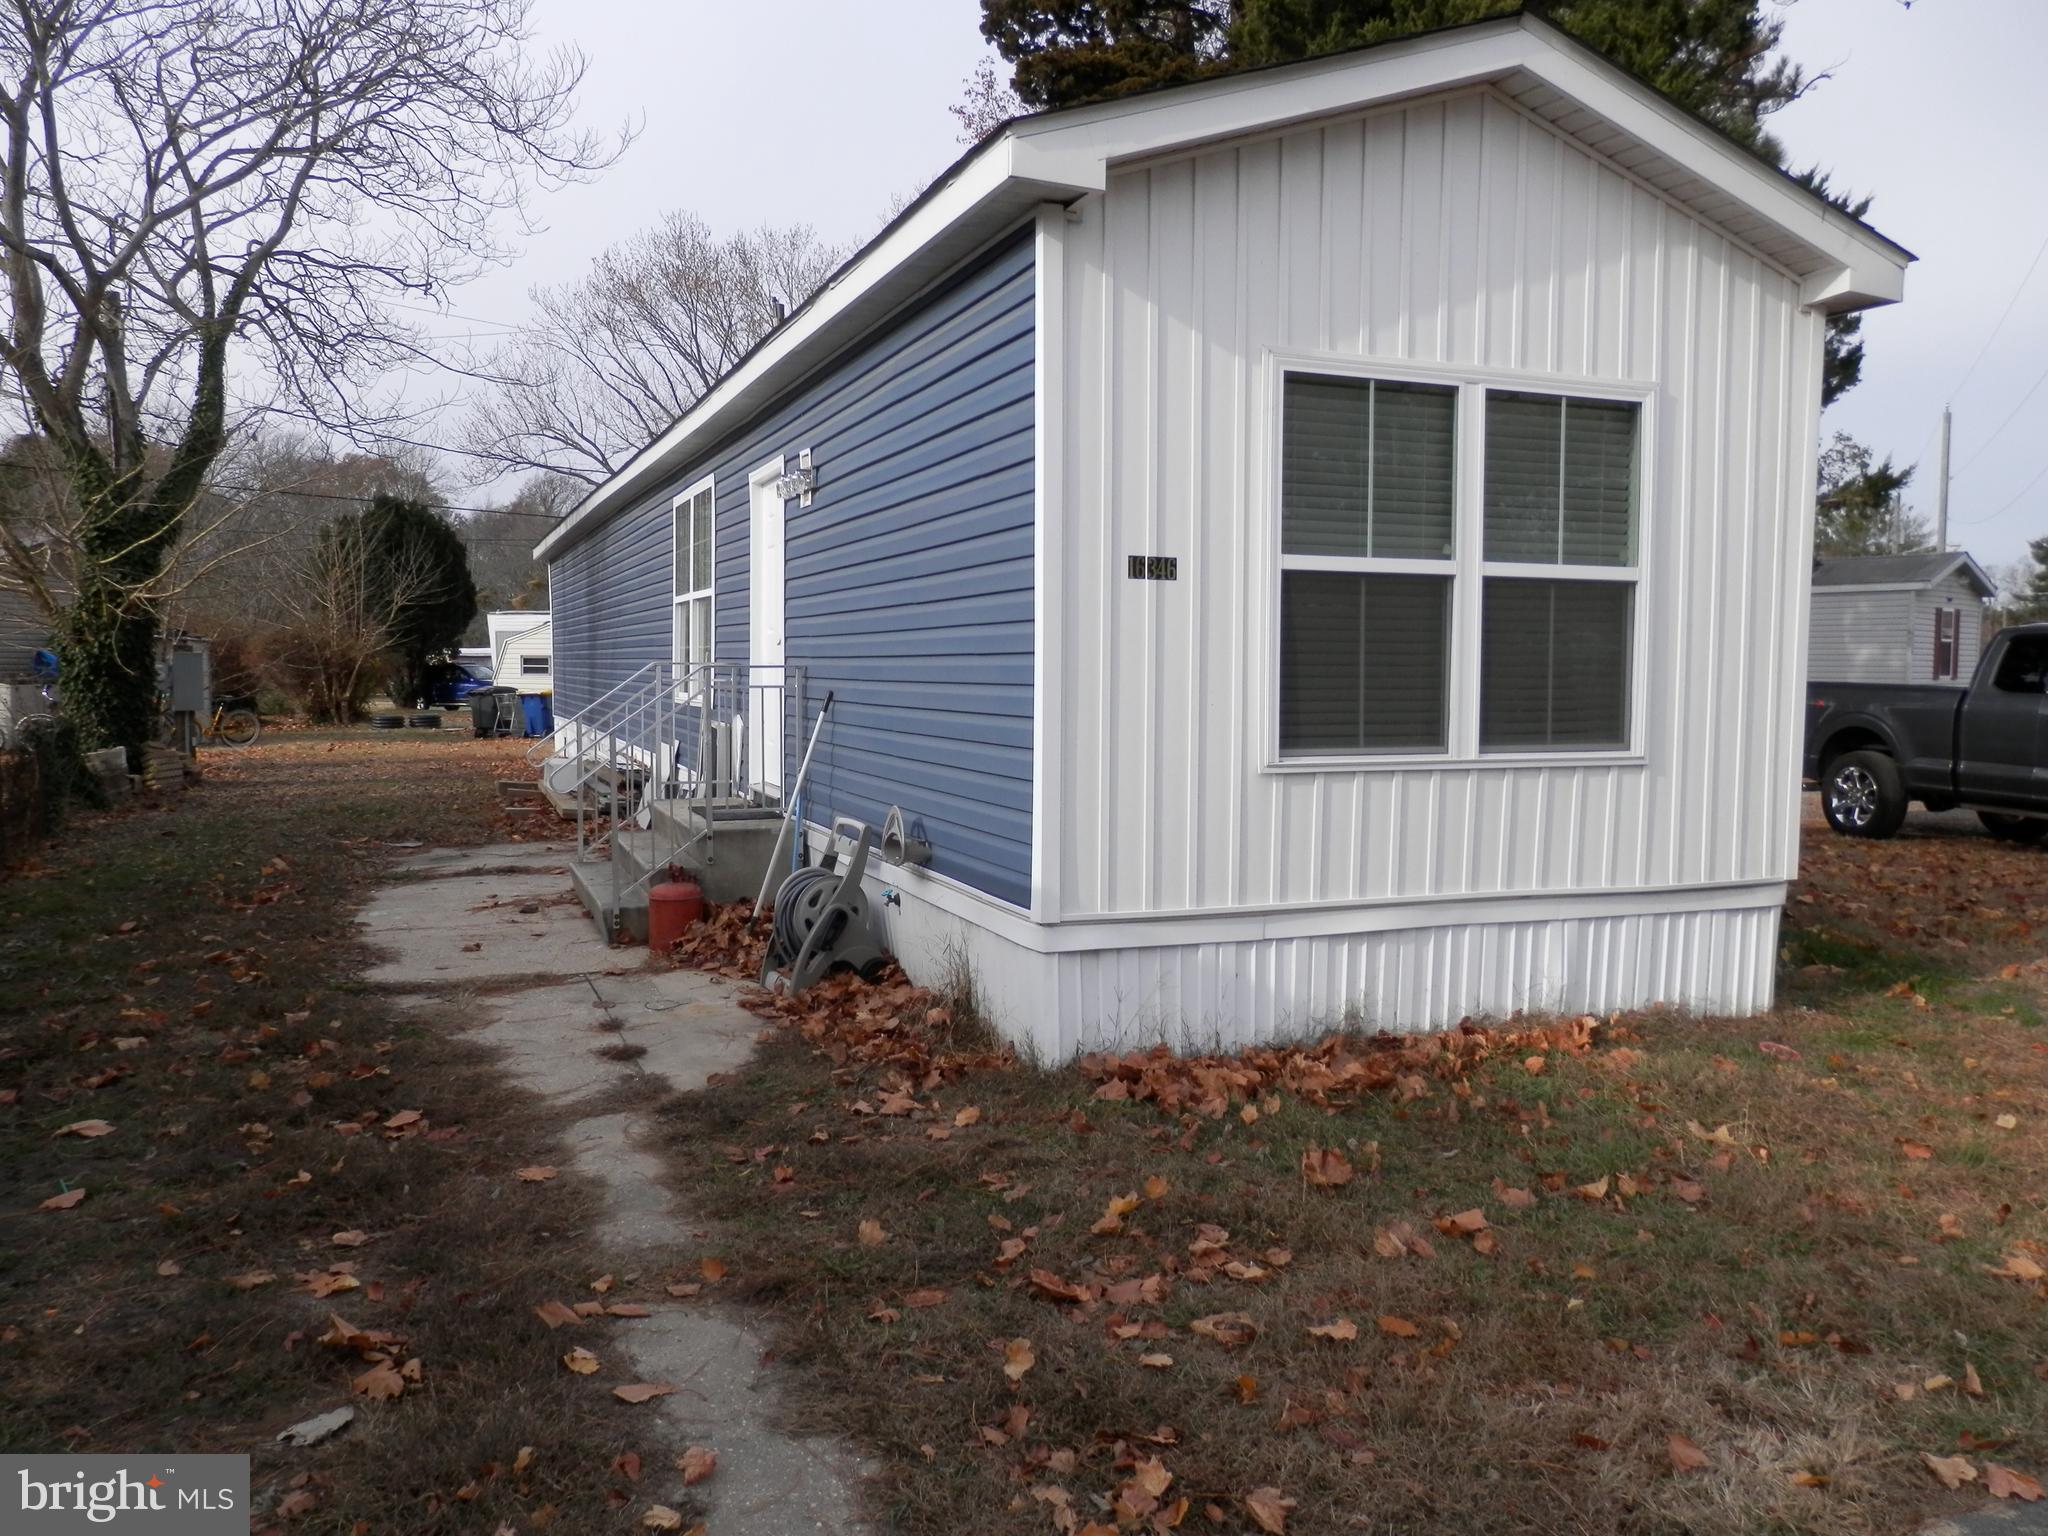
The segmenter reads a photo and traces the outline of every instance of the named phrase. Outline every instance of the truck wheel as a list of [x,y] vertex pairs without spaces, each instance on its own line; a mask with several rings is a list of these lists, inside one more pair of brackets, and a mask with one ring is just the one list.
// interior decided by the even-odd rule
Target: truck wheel
[[1840,835],[1881,839],[1891,837],[1902,824],[1908,805],[1897,766],[1890,756],[1870,749],[1847,753],[1830,764],[1822,780],[1821,795],[1824,814],[1831,827]]
[[2044,836],[2048,836],[2048,820],[1983,811],[1977,815],[1985,831],[1994,838],[2020,844],[2032,844],[2040,842]]

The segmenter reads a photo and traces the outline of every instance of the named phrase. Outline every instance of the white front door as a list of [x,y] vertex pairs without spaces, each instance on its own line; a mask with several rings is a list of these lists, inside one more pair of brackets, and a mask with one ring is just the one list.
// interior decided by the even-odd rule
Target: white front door
[[750,783],[768,798],[779,798],[783,774],[783,689],[785,654],[785,503],[775,486],[784,469],[779,457],[757,468],[750,477],[749,599],[750,660],[746,735],[749,743]]

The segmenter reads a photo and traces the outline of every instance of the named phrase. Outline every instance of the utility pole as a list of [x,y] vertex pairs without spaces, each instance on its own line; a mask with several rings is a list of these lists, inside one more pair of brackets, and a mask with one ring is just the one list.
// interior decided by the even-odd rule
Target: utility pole
[[1950,446],[1952,419],[1951,409],[1945,405],[1941,418],[1937,502],[1936,548],[1940,553],[1948,550],[1948,514],[1950,471]]

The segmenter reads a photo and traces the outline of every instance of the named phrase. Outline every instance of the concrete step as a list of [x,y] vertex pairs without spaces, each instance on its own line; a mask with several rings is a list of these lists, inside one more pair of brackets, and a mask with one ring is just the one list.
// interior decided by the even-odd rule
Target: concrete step
[[694,838],[674,859],[688,869],[712,903],[752,901],[758,893],[781,826],[779,813],[741,806],[713,807],[709,839],[700,836],[705,824],[697,806],[687,801],[655,802],[651,820],[667,847],[674,848]]
[[[623,895],[615,921],[608,909],[612,899],[612,868],[608,860],[587,862],[578,860],[571,863],[572,884],[591,918],[607,936],[615,935],[623,941],[644,944],[647,936],[647,902],[644,888]],[[622,882],[630,878],[623,867],[620,871]]]

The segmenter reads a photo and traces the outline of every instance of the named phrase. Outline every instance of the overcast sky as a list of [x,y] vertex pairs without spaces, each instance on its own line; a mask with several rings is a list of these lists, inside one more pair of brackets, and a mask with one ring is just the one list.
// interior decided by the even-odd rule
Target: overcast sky
[[[1935,428],[1944,398],[1956,406],[1951,540],[1992,563],[2022,555],[2026,538],[2048,534],[2048,257],[2023,281],[2048,237],[2048,101],[2038,73],[2048,50],[2048,4],[2030,0],[1796,0],[1783,6],[1786,52],[1829,79],[1772,121],[1797,164],[1822,163],[1842,186],[1877,195],[1871,221],[1921,257],[1908,276],[1906,303],[1868,315],[1865,381],[1822,419],[1919,468],[1911,500],[1931,514],[1935,482]],[[721,232],[768,222],[810,221],[828,240],[865,240],[894,198],[912,194],[961,151],[948,108],[983,52],[976,0],[749,0],[539,0],[537,18],[545,40],[576,42],[590,57],[584,115],[597,124],[635,115],[643,131],[623,159],[594,184],[554,194],[539,210],[547,226],[515,267],[464,289],[444,330],[469,331],[519,320],[529,285],[573,278],[596,252],[674,207],[695,211]]]

